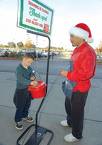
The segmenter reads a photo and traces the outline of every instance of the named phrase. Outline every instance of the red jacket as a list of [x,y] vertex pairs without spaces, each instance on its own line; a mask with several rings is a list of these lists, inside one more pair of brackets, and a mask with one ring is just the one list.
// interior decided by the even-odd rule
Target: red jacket
[[83,92],[84,92],[88,91],[91,85],[90,79],[94,76],[95,72],[96,64],[96,55],[94,49],[86,42],[84,43],[79,47],[75,48],[71,57],[71,59],[73,63],[73,70],[69,72],[68,72],[67,76],[68,80],[72,80],[72,81],[76,82],[76,84],[74,88],[73,89],[74,92],[78,91]]

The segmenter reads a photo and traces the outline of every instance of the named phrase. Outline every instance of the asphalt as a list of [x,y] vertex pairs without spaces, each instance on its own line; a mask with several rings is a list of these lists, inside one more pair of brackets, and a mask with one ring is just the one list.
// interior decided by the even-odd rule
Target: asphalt
[[[66,118],[66,115],[64,107],[64,102],[65,98],[61,89],[61,84],[63,80],[58,74],[59,70],[62,68],[67,68],[67,60],[63,60],[55,59],[52,62],[52,59],[50,63],[49,84],[48,93],[39,115],[39,125],[40,125],[53,131],[54,133],[54,137],[51,143],[51,145],[66,145],[70,144],[79,145],[102,145],[102,92],[102,67],[101,65],[97,65],[97,69],[95,77],[92,80],[92,86],[90,90],[85,108],[85,116],[83,134],[83,138],[80,142],[74,143],[66,143],[63,138],[67,134],[71,132],[71,128],[65,128],[60,126],[60,121]],[[13,62],[12,60],[6,61],[1,60],[0,63],[0,145],[16,145],[17,138],[21,135],[21,133],[31,124],[27,123],[24,123],[24,130],[22,131],[17,131],[15,128],[14,117],[15,111],[15,107],[13,103],[13,97],[15,89],[16,82],[15,73],[15,69],[19,62],[19,61],[14,60]],[[39,71],[41,78],[45,80],[45,61],[39,61],[35,63],[35,64],[37,71]],[[35,114],[38,108],[41,101],[42,100],[33,100],[32,103],[30,110],[30,115],[32,115],[35,121]],[[47,145],[46,142],[46,137],[45,135],[45,141],[44,139],[42,145]]]

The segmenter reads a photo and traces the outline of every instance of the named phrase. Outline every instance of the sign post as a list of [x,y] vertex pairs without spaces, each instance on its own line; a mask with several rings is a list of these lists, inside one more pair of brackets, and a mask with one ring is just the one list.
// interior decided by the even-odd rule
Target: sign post
[[[48,84],[48,79],[49,69],[50,51],[50,47],[51,41],[49,36],[51,33],[52,24],[53,14],[53,10],[46,5],[37,0],[19,0],[18,18],[18,27],[22,28],[27,30],[27,33],[29,33],[42,36],[47,38],[49,43],[48,50],[47,64],[46,77],[46,81],[47,87],[46,92],[47,94]],[[45,128],[38,125],[38,116],[41,108],[43,104],[46,97],[45,96],[42,100],[36,113],[36,120],[35,124],[32,125],[27,128],[23,133],[17,140],[17,144],[15,145],[23,145],[19,142],[23,139],[21,138],[25,138],[25,136],[29,130],[33,127],[35,127],[35,131],[33,133],[24,145],[39,145],[44,138],[44,135],[50,134],[50,137],[48,142],[47,145],[51,145],[50,144],[54,136],[54,133],[50,130]]]

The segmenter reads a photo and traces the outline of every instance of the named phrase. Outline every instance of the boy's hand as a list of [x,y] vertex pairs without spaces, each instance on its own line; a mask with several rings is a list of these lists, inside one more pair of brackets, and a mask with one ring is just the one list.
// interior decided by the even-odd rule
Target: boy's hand
[[33,85],[35,88],[38,84],[38,82],[37,81],[31,81],[30,85]]
[[33,76],[29,78],[31,79],[29,80],[33,81],[37,78]]

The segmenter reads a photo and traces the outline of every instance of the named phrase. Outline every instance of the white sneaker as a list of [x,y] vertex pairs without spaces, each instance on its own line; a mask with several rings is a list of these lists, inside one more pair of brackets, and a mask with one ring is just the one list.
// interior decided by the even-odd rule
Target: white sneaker
[[64,140],[67,142],[76,142],[80,140],[78,139],[72,135],[72,133],[69,134],[64,137]]
[[24,121],[31,123],[34,121],[33,118],[28,115],[27,117],[21,119]]
[[64,120],[60,122],[61,126],[66,127],[68,127],[69,126],[67,122],[67,120]]
[[23,128],[23,126],[21,122],[16,122],[15,128],[18,130],[22,130]]

